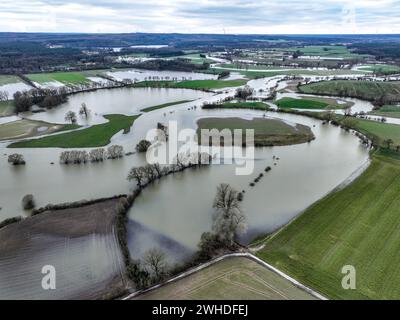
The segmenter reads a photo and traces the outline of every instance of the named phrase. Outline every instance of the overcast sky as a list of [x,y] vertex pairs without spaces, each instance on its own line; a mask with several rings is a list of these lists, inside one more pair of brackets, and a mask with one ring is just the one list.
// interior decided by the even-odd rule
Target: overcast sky
[[140,0],[0,0],[0,31],[25,32],[152,32],[167,33],[171,32],[188,33],[227,33],[231,34],[246,33],[272,34],[362,33],[400,33],[400,0],[256,0],[252,1],[248,0]]

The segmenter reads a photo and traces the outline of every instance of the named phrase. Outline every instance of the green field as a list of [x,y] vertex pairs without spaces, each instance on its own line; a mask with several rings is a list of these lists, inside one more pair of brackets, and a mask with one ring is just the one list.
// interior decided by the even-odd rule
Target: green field
[[257,118],[249,120],[238,118],[204,118],[197,121],[198,129],[197,131],[199,140],[203,144],[207,145],[211,142],[200,140],[200,129],[207,129],[209,130],[216,129],[220,131],[228,128],[233,134],[233,130],[238,129],[242,129],[242,140],[244,144],[245,140],[246,129],[254,129],[254,146],[277,146],[304,143],[312,140],[314,136],[310,128],[306,126],[298,124],[296,126],[292,126],[278,119],[271,119]]
[[[296,279],[333,299],[400,299],[400,274],[399,269],[400,257],[398,253],[400,246],[400,161],[392,158],[375,155],[371,164],[365,173],[344,189],[330,194],[309,208],[299,217],[274,236],[265,241],[265,246],[257,255],[264,260],[292,276]],[[341,270],[344,265],[353,265],[356,270],[356,290],[344,290],[341,285],[342,275]]]
[[389,117],[400,118],[400,106],[388,105],[386,105],[382,107],[377,111],[374,111],[370,112],[370,114],[379,116],[384,117]]
[[203,109],[246,109],[261,110],[266,111],[270,108],[267,104],[260,102],[229,102],[220,104],[213,105],[209,105],[203,106]]
[[28,140],[14,143],[8,146],[10,148],[48,148],[52,147],[65,148],[73,148],[96,147],[105,146],[110,143],[110,138],[121,130],[128,131],[138,116],[112,115],[105,115],[105,117],[109,122],[92,126],[86,129],[78,130],[66,133],[50,136],[32,140]]
[[359,68],[357,70],[370,71],[374,73],[383,74],[398,73],[400,72],[400,68],[399,66],[391,65],[385,65],[378,64],[374,65],[366,65]]
[[309,94],[316,94],[351,97],[364,99],[365,100],[374,101],[385,95],[396,100],[400,100],[400,82],[376,82],[368,81],[346,80],[336,80],[332,81],[324,81],[301,86],[298,88],[301,92]]
[[165,108],[170,106],[177,105],[193,101],[194,100],[179,100],[181,101],[177,101],[163,104],[150,107],[145,108],[140,110],[142,112],[150,112],[158,109]]
[[288,281],[270,270],[247,258],[236,257],[224,260],[182,279],[164,286],[160,288],[138,296],[134,299],[143,300],[180,300],[184,299],[199,300],[263,300],[307,300],[315,298],[292,284]]
[[0,86],[3,85],[15,83],[21,82],[21,79],[19,77],[12,75],[0,75]]
[[375,137],[380,145],[384,145],[384,140],[389,139],[393,140],[395,146],[400,145],[400,125],[383,123],[376,121],[358,119],[354,121],[354,127],[359,131],[367,135]]
[[324,102],[311,100],[290,98],[286,97],[279,100],[275,101],[275,104],[280,108],[286,108],[305,109],[329,109],[327,108],[331,106],[329,104]]
[[3,117],[13,115],[15,112],[15,108],[13,102],[13,101],[8,100],[10,101],[0,101],[0,117]]
[[360,57],[360,55],[350,52],[346,46],[332,46],[328,45],[326,46],[313,46],[297,47],[286,49],[281,49],[282,51],[286,51],[293,52],[298,50],[302,52],[305,56],[317,56],[337,58],[351,58]]
[[8,140],[21,138],[25,138],[43,135],[62,131],[71,130],[79,128],[79,125],[65,124],[57,124],[49,123],[42,121],[31,120],[25,119],[8,122],[0,125],[0,140]]
[[220,89],[230,87],[235,87],[245,85],[247,82],[247,80],[229,80],[225,81],[221,80],[193,80],[189,81],[183,81],[179,82],[169,81],[145,81],[139,82],[131,86],[134,87],[144,87],[177,88],[181,88],[199,90],[205,90]]

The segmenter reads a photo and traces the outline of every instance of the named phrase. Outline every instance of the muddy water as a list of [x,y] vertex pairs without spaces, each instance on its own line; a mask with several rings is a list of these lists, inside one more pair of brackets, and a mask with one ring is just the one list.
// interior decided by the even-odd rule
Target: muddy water
[[[299,116],[279,114],[279,117],[289,122],[305,124],[311,127],[316,137],[315,141],[300,145],[257,149],[254,158],[255,169],[251,176],[239,176],[235,174],[235,165],[215,165],[170,176],[146,189],[136,202],[130,212],[130,218],[150,228],[156,233],[166,235],[176,242],[194,251],[199,240],[201,233],[210,229],[212,220],[212,202],[218,184],[222,182],[229,183],[238,190],[246,190],[243,206],[248,219],[249,231],[241,238],[244,243],[261,234],[272,231],[288,222],[308,206],[322,197],[342,182],[368,160],[368,150],[363,147],[355,136],[333,126],[323,126],[320,121]],[[201,112],[201,116],[233,116],[260,117],[263,112],[251,111],[220,111]],[[264,177],[254,188],[248,185],[268,166],[272,166],[272,172],[264,173]],[[275,162],[272,156],[276,156],[281,159]],[[268,113],[268,116],[275,117],[276,113]],[[133,247],[132,256],[136,253]]]
[[[255,170],[251,176],[236,176],[234,165],[216,165],[168,177],[145,190],[130,212],[129,235],[129,244],[133,258],[141,256],[146,249],[152,246],[159,246],[169,254],[180,259],[195,249],[201,233],[210,229],[212,212],[211,204],[217,185],[222,182],[230,183],[237,189],[246,191],[243,204],[249,223],[248,231],[242,239],[244,243],[258,234],[271,231],[286,223],[309,205],[320,198],[347,178],[368,159],[368,150],[361,147],[356,137],[333,126],[322,126],[320,121],[294,115],[267,113],[272,117],[278,117],[291,123],[301,123],[311,127],[316,137],[312,143],[292,146],[257,149],[255,157]],[[63,166],[58,163],[60,149],[5,149],[6,143],[1,143],[0,148],[0,220],[17,215],[27,215],[21,208],[20,201],[25,194],[33,193],[38,206],[60,202],[103,197],[129,192],[134,186],[126,180],[130,167],[145,164],[144,156],[135,154],[124,159],[80,166]],[[133,151],[137,142],[145,136],[148,130],[155,127],[158,122],[166,123],[170,120],[176,120],[180,129],[195,128],[197,119],[208,116],[241,117],[251,118],[264,116],[262,111],[234,110],[203,110],[199,107],[204,101],[212,102],[233,94],[234,89],[230,88],[218,95],[188,90],[164,89],[127,89],[101,90],[72,96],[67,104],[49,112],[32,115],[33,118],[53,122],[64,122],[63,116],[68,109],[77,110],[84,101],[92,111],[91,124],[103,121],[100,115],[110,113],[136,114],[141,108],[173,101],[199,99],[193,102],[158,110],[141,115],[136,121],[129,134],[118,133],[111,142],[123,145],[126,151]],[[16,152],[24,154],[27,164],[23,167],[13,167],[8,164],[5,154]],[[253,189],[248,185],[267,166],[272,166],[273,170],[265,176]],[[281,157],[275,167],[272,155]]]

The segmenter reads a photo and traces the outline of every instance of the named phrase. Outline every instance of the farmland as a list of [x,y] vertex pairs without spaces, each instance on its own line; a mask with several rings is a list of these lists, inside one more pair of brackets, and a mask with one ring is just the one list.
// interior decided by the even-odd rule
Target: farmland
[[209,300],[247,300],[251,299],[260,300],[292,300],[296,299],[303,300],[310,300],[315,298],[307,293],[296,287],[287,280],[255,262],[247,258],[234,257],[226,259],[182,279],[145,294],[137,296],[137,300],[155,300],[170,299],[174,300],[185,299],[200,300],[204,299]]
[[102,74],[106,70],[85,70],[87,71],[71,72],[60,72],[44,73],[30,74],[26,75],[30,80],[36,83],[41,84],[56,82],[62,83],[62,84],[66,85],[83,84],[91,82],[87,77],[94,77]]
[[358,98],[370,101],[375,101],[383,97],[394,101],[399,100],[400,90],[400,82],[380,82],[364,81],[342,80],[337,80],[333,81],[324,81],[300,86],[299,89],[302,93],[324,95],[341,96]]
[[21,80],[18,76],[10,75],[0,75],[0,86],[4,85],[9,84],[20,82],[21,82]]
[[358,119],[354,121],[354,127],[361,132],[370,136],[375,137],[380,145],[384,145],[385,140],[392,139],[395,146],[400,145],[400,125],[382,123],[377,121],[365,120]]
[[379,110],[371,112],[370,114],[371,114],[383,117],[389,117],[400,118],[400,106],[388,105],[382,106]]
[[[400,295],[398,284],[400,280],[400,275],[398,271],[399,257],[397,253],[400,242],[399,230],[400,218],[398,211],[400,204],[400,161],[392,158],[375,155],[369,168],[353,183],[344,189],[330,194],[309,208],[299,217],[275,235],[264,242],[265,246],[257,255],[276,267],[331,298],[338,299],[398,299]],[[341,272],[343,265],[352,265],[356,268],[357,276],[357,290],[344,290],[340,284],[343,276]]]
[[[246,129],[254,129],[254,146],[272,146],[287,145],[303,143],[313,140],[314,136],[310,128],[306,126],[298,124],[292,126],[280,120],[274,119],[262,119],[256,118],[252,120],[247,120],[239,118],[205,118],[198,121],[198,138],[201,139],[200,134],[200,130],[205,129],[211,130],[216,129],[219,131],[226,129],[230,130],[241,129],[243,133],[242,141],[245,143],[245,137]],[[203,144],[208,145],[209,141],[198,140]]]
[[14,113],[15,108],[12,101],[1,101],[0,104],[0,117],[9,116],[13,114],[15,114]]
[[22,138],[33,137],[53,133],[62,131],[71,130],[79,128],[79,125],[67,124],[53,124],[42,121],[39,121],[23,119],[15,121],[6,123],[0,126],[0,140],[6,140]]
[[[115,229],[117,199],[110,199],[100,202],[79,206],[75,208],[52,209],[0,229],[0,288],[0,299],[105,299],[121,291],[124,284],[124,268]],[[40,285],[42,277],[41,272],[44,262],[55,267],[57,271],[57,290],[43,290]]]
[[221,80],[192,80],[188,81],[182,81],[178,82],[170,81],[145,81],[137,83],[132,86],[137,87],[153,87],[176,88],[189,89],[200,90],[207,90],[220,89],[230,87],[235,87],[244,85],[248,81],[244,80],[225,80],[227,81]]
[[109,121],[107,123],[95,125],[85,129],[49,136],[32,140],[28,140],[14,143],[8,146],[10,148],[51,148],[55,147],[62,148],[73,148],[96,147],[104,146],[110,143],[111,137],[113,136],[121,130],[128,131],[138,116],[110,115],[103,116]]
[[358,70],[367,71],[368,71],[379,74],[384,74],[399,73],[400,71],[400,67],[395,65],[376,64],[374,65],[367,65],[359,67]]

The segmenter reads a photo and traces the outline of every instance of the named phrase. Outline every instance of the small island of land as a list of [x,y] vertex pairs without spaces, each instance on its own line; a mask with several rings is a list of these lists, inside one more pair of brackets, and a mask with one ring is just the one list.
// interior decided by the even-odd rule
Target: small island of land
[[299,144],[311,141],[315,138],[313,133],[309,127],[304,125],[296,124],[291,125],[286,122],[276,119],[257,118],[249,120],[238,118],[205,118],[199,120],[197,123],[198,127],[197,131],[199,142],[204,145],[210,144],[210,141],[202,141],[200,134],[200,130],[205,129],[211,130],[216,129],[221,132],[224,129],[228,129],[232,132],[236,129],[242,129],[243,131],[242,141],[245,143],[245,137],[246,129],[254,129],[254,145],[258,147],[269,146],[279,146]]

